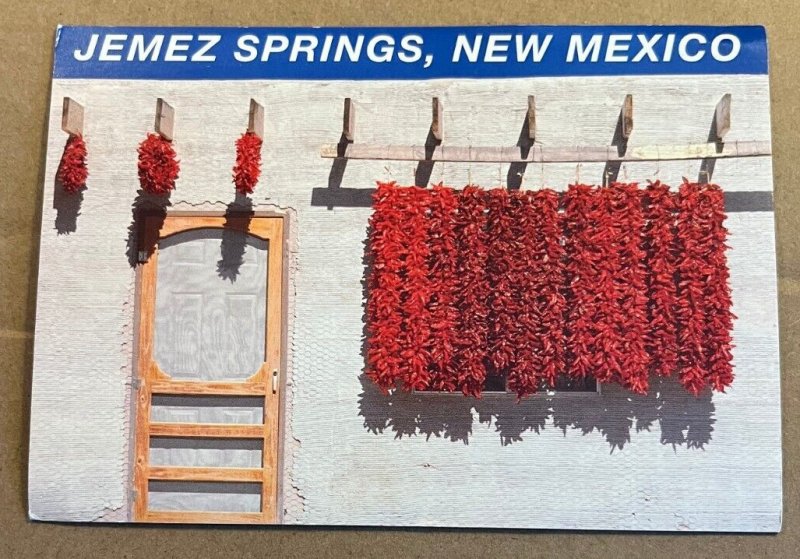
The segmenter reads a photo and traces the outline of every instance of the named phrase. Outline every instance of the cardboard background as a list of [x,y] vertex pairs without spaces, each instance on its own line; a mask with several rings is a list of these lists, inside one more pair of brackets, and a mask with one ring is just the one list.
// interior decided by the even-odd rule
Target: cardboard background
[[[88,3],[66,0],[51,5],[0,3],[0,65],[4,88],[0,92],[3,132],[0,138],[0,293],[0,557],[202,557],[211,556],[240,557],[282,556],[315,557],[386,555],[416,556],[551,555],[667,556],[684,555],[754,557],[793,556],[800,544],[800,472],[793,464],[800,451],[800,427],[791,421],[800,396],[800,382],[792,372],[800,359],[797,340],[800,333],[800,262],[796,260],[800,219],[792,209],[800,200],[791,185],[800,178],[791,151],[795,143],[800,97],[796,84],[800,46],[795,40],[795,26],[800,22],[792,0],[781,0],[765,4],[734,0],[718,6],[682,0],[667,3],[598,1],[478,2],[443,0],[436,2],[377,2],[302,0],[290,2],[239,0],[199,6],[189,1]],[[783,373],[784,441],[784,529],[779,536],[651,535],[604,533],[372,529],[246,528],[178,528],[36,524],[26,520],[26,477],[31,358],[46,116],[54,31],[56,23],[122,25],[406,25],[530,23],[688,23],[765,23],[771,51],[773,137]]]

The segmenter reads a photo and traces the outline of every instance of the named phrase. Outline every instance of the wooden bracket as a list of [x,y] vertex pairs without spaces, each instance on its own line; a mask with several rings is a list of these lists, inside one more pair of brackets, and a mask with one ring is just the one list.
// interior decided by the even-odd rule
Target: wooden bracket
[[263,139],[264,131],[264,107],[255,100],[251,98],[250,103],[248,125],[247,131]]
[[527,104],[527,111],[526,115],[528,131],[528,139],[534,142],[536,134],[536,116],[535,97],[529,94]]
[[165,139],[169,141],[174,140],[174,108],[170,105],[162,98],[158,98],[157,101],[155,123],[155,131]]
[[62,130],[73,136],[82,135],[84,123],[84,107],[73,99],[69,97],[64,97],[63,101],[62,116]]
[[628,140],[633,130],[633,96],[630,94],[626,94],[620,113],[621,131],[622,137],[624,140]]
[[439,98],[440,97],[432,97],[432,121],[430,130],[435,140],[439,142],[443,141],[444,132],[443,125],[443,106]]
[[731,94],[726,92],[716,106],[715,110],[714,125],[715,142],[723,142],[724,136],[729,132],[731,125]]
[[352,98],[347,97],[344,101],[343,123],[342,136],[349,142],[353,142],[355,135],[355,107]]

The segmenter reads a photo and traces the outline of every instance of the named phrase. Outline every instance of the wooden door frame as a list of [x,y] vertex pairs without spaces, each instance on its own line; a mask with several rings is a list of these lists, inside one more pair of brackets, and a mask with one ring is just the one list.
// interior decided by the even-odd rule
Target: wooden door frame
[[[187,523],[244,523],[259,524],[278,523],[280,518],[279,495],[282,461],[280,454],[282,443],[284,369],[286,344],[286,306],[285,302],[287,270],[285,248],[286,216],[271,214],[198,214],[176,213],[165,216],[160,214],[142,216],[142,241],[149,249],[146,259],[137,266],[137,288],[136,302],[138,322],[135,356],[135,368],[137,377],[134,431],[133,493],[132,518],[138,522]],[[159,240],[185,231],[208,228],[238,230],[268,241],[265,360],[257,372],[243,382],[174,380],[162,371],[153,359],[153,340]],[[186,511],[148,511],[148,484],[150,480],[242,482],[258,482],[262,484],[260,513]],[[263,440],[262,468],[153,467],[149,465],[150,436],[246,438]],[[152,394],[264,396],[264,419],[261,425],[157,423],[150,420]]]

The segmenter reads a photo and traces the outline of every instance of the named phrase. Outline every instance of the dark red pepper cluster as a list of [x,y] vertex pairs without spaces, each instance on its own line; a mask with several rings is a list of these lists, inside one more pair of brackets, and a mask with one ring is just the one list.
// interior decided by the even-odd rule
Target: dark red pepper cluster
[[678,368],[677,311],[677,292],[676,269],[680,248],[677,237],[676,198],[667,185],[656,181],[648,185],[645,195],[645,213],[646,223],[644,232],[646,256],[649,330],[647,332],[647,348],[651,361],[651,372],[663,376],[672,375]]
[[458,204],[454,226],[457,249],[455,283],[455,306],[458,314],[453,342],[455,350],[453,370],[455,390],[460,390],[464,395],[480,397],[487,375],[488,335],[488,322],[489,310],[487,298],[492,288],[487,275],[488,239],[486,230],[487,222],[487,193],[481,189],[473,186],[468,186],[456,194]]
[[368,256],[371,272],[367,280],[368,295],[367,306],[368,340],[367,357],[369,377],[385,392],[395,387],[400,380],[401,354],[400,336],[403,328],[403,308],[405,272],[404,265],[406,250],[403,218],[408,190],[395,187],[394,183],[380,183],[373,197],[373,213],[370,219]]
[[726,258],[727,231],[723,224],[725,217],[723,192],[717,185],[683,182],[678,194],[677,235],[681,250],[676,264],[679,278],[677,304],[678,359],[681,381],[685,388],[696,395],[708,386],[718,391],[722,391],[733,382],[731,333],[734,316],[731,311],[732,300],[728,281],[729,275]]
[[508,388],[521,398],[555,383],[559,373],[617,383],[636,393],[647,393],[649,374],[669,375],[677,370],[686,389],[696,394],[707,385],[719,391],[731,383],[731,302],[725,253],[724,199],[718,187],[685,183],[676,195],[658,181],[641,190],[636,184],[616,183],[606,187],[572,185],[563,197],[563,215],[559,210],[559,195],[551,190],[529,191],[485,190],[470,186],[458,191],[439,185],[430,190],[380,183],[375,195],[369,242],[371,273],[368,279],[368,375],[383,389],[457,391],[480,398],[487,375],[505,375]]
[[65,146],[63,154],[57,172],[57,179],[66,193],[72,194],[76,193],[85,188],[88,175],[88,170],[86,161],[87,153],[86,143],[81,135],[70,135]]
[[558,210],[559,201],[556,193],[548,189],[537,191],[511,191],[511,218],[517,223],[512,230],[518,235],[511,244],[514,253],[505,253],[510,281],[506,285],[515,300],[515,316],[507,316],[507,323],[514,319],[511,359],[507,371],[507,388],[521,397],[536,393],[543,385],[554,387],[558,373],[564,370],[563,340],[565,303],[564,294],[564,249],[561,243],[561,220]]
[[488,248],[485,269],[490,287],[487,293],[489,311],[487,347],[489,374],[506,375],[508,388],[520,397],[535,393],[543,384],[554,385],[557,373],[563,369],[562,347],[564,302],[563,293],[563,248],[560,243],[560,219],[558,211],[558,195],[551,190],[531,191],[509,191],[505,189],[494,189],[487,192],[488,202],[486,241]]
[[241,194],[252,194],[261,174],[261,158],[262,138],[252,132],[245,132],[236,142],[236,160],[233,170],[233,181],[237,192]]
[[410,389],[423,390],[429,387],[431,375],[429,367],[432,363],[432,346],[436,341],[433,336],[430,304],[433,293],[440,290],[433,278],[429,266],[431,260],[430,229],[429,217],[431,202],[431,191],[416,186],[404,190],[404,200],[400,202],[403,210],[402,220],[404,255],[403,261],[402,328],[399,338],[401,363],[399,369],[400,379],[404,387]]
[[430,365],[430,381],[428,387],[432,390],[455,392],[459,385],[457,373],[454,367],[454,361],[456,338],[456,328],[460,314],[456,305],[458,289],[458,249],[456,233],[456,219],[458,207],[458,196],[453,190],[437,184],[430,193],[430,212],[428,218],[429,259],[431,287],[429,303],[431,334],[429,339]]
[[393,184],[380,184],[375,195],[370,237],[371,270],[367,308],[369,328],[368,349],[369,376],[385,391],[401,385],[404,389],[454,391],[479,397],[487,374],[508,374],[510,388],[521,397],[536,392],[544,382],[553,385],[558,372],[563,368],[562,342],[564,298],[561,291],[563,255],[559,232],[558,195],[551,191],[530,192],[486,191],[471,186],[459,191],[439,185],[431,190],[399,187]]
[[647,329],[647,300],[645,290],[646,273],[642,234],[644,223],[641,192],[635,184],[616,184],[600,188],[583,185],[572,185],[565,196],[565,244],[567,260],[567,346],[569,353],[566,369],[571,376],[582,378],[592,375],[601,383],[616,382],[637,393],[647,393],[649,359],[645,345],[645,333]]
[[141,187],[145,192],[156,195],[166,195],[175,188],[175,182],[178,177],[180,169],[179,162],[176,157],[176,153],[170,141],[157,134],[149,133],[138,147],[138,173]]

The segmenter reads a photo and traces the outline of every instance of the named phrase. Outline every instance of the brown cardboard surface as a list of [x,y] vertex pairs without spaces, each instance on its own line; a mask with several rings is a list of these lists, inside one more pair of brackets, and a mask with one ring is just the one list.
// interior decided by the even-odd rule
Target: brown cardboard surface
[[[190,1],[95,2],[66,0],[56,3],[0,3],[0,74],[3,78],[0,192],[0,381],[0,557],[186,557],[493,556],[716,557],[794,557],[800,547],[800,470],[795,462],[800,453],[800,426],[792,420],[800,400],[800,380],[793,372],[800,364],[800,265],[795,255],[800,243],[800,192],[793,189],[800,172],[795,163],[796,130],[800,123],[800,91],[795,85],[800,68],[800,43],[794,37],[800,18],[794,1],[753,2],[742,0],[703,4],[690,0],[628,2],[555,0],[479,2],[460,0],[386,2],[310,0],[229,0],[199,6]],[[778,242],[784,441],[784,521],[782,533],[776,536],[437,530],[359,529],[157,527],[47,524],[27,521],[26,482],[29,403],[46,115],[54,34],[56,23],[118,25],[408,25],[529,23],[576,24],[629,23],[766,24],[770,48],[775,189]],[[542,493],[542,506],[547,506],[547,490]]]

